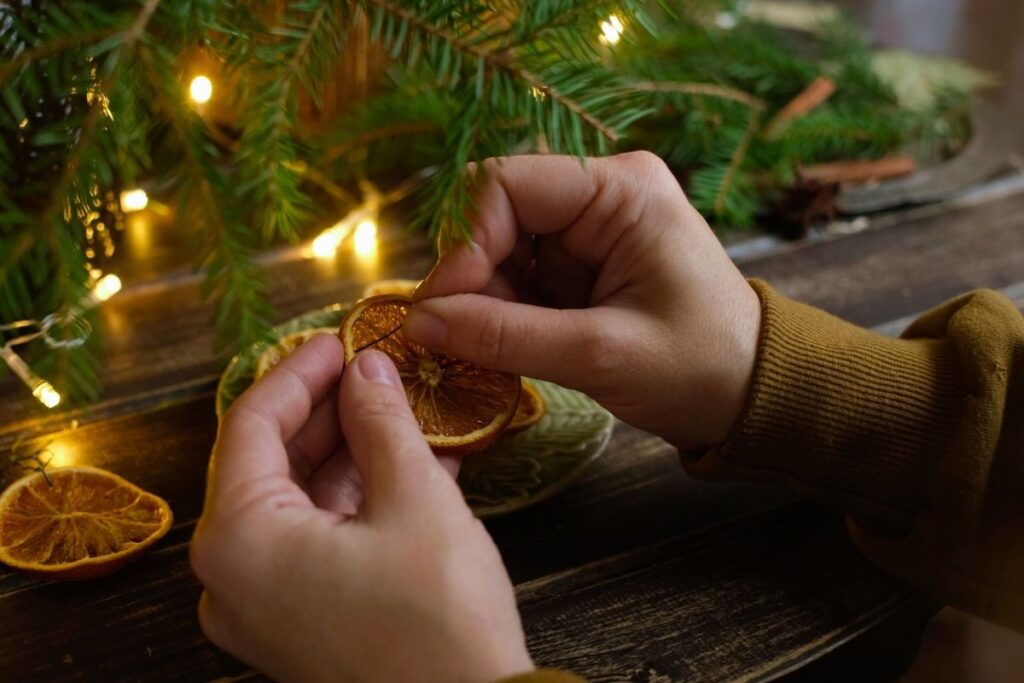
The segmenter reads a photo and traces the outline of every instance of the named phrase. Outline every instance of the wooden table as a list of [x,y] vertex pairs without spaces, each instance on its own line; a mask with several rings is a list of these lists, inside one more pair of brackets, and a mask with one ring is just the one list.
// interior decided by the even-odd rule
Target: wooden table
[[[656,674],[675,680],[768,679],[806,663],[865,632],[914,601],[910,590],[865,562],[848,542],[839,516],[770,487],[738,483],[712,485],[691,480],[679,469],[674,451],[661,440],[619,424],[605,457],[573,488],[548,503],[489,523],[517,588],[531,648],[540,664],[566,667],[601,680],[647,680]],[[77,430],[62,429],[58,419],[44,414],[8,382],[0,400],[0,444],[8,446],[17,438],[50,441],[56,464],[91,464],[109,468],[169,500],[177,517],[173,530],[148,557],[111,578],[80,584],[53,584],[4,570],[0,575],[0,680],[207,680],[244,674],[246,668],[204,641],[194,614],[200,588],[189,573],[186,548],[201,506],[207,456],[215,434],[214,387],[223,362],[211,355],[209,311],[195,303],[197,282],[186,279],[131,287],[103,306],[109,349],[104,400],[79,417]],[[996,287],[1024,296],[1024,193],[1018,192],[974,205],[921,209],[918,216],[889,217],[863,233],[784,247],[741,264],[746,274],[768,278],[781,290],[867,326],[919,312],[956,293],[978,287]],[[330,267],[292,252],[279,253],[269,266],[281,317],[355,296],[374,277],[423,275],[432,260],[426,242],[392,234],[382,243],[381,270],[360,272],[344,259]],[[0,474],[5,484],[21,473],[10,465]]]
[[[531,649],[539,664],[569,668],[598,681],[769,680],[863,644],[868,636],[919,604],[911,590],[864,561],[848,542],[840,516],[772,487],[739,483],[706,484],[689,479],[678,466],[675,452],[660,439],[619,424],[604,458],[567,492],[534,508],[488,523],[515,582]],[[139,271],[134,284],[103,306],[108,348],[103,401],[76,416],[77,430],[32,402],[9,378],[0,383],[0,447],[49,443],[54,465],[89,464],[107,468],[168,499],[176,515],[176,525],[152,554],[113,577],[81,584],[49,583],[0,568],[0,681],[203,681],[257,676],[203,639],[194,613],[200,589],[188,570],[187,546],[201,507],[207,457],[215,435],[214,388],[225,361],[211,354],[210,308],[198,305],[198,282],[189,274],[170,277]],[[1002,288],[1024,306],[1024,183],[1008,183],[960,202],[912,210],[878,219],[864,232],[774,248],[740,263],[746,274],[770,279],[781,291],[866,326],[886,325],[975,287]],[[266,258],[280,319],[357,296],[363,285],[380,277],[421,277],[433,261],[424,240],[390,232],[381,244],[380,268],[358,267],[346,257],[331,265],[309,260],[296,250],[275,251]],[[15,466],[0,468],[0,487],[22,474]],[[886,7],[885,1],[849,0],[862,9]],[[1019,107],[1021,89],[1010,89],[1006,107]],[[130,228],[127,249],[143,249],[143,227],[134,244]],[[1010,8],[1016,0],[988,0],[988,5]],[[1019,52],[1010,74],[1021,74]],[[977,42],[981,54],[997,49]]]

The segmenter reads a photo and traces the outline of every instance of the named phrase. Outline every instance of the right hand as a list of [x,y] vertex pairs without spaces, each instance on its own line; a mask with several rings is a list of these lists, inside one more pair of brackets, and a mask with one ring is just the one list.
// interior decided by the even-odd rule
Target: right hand
[[407,336],[431,349],[485,366],[554,382],[587,393],[622,420],[659,435],[681,448],[723,442],[742,410],[754,365],[760,325],[760,302],[698,212],[692,208],[672,174],[656,156],[641,152],[596,159],[549,156],[515,157],[485,161],[486,181],[476,197],[473,239],[443,254],[418,291],[404,327]]

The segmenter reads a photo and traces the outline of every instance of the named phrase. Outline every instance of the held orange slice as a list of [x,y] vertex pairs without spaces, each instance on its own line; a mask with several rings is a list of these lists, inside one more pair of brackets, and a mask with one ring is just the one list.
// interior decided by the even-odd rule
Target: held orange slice
[[255,373],[255,379],[259,379],[269,371],[294,350],[317,334],[323,333],[332,334],[336,331],[332,328],[313,328],[286,335],[262,352],[257,361]]
[[435,453],[464,454],[481,450],[500,436],[511,420],[519,400],[520,380],[518,376],[503,372],[484,369],[464,361],[431,352],[405,338],[401,325],[413,301],[401,295],[384,295],[359,301],[343,321],[339,333],[345,349],[346,362],[351,361],[359,351],[370,348],[384,352],[394,361],[401,376],[409,403],[424,435]]
[[546,412],[546,403],[532,382],[522,379],[522,389],[518,405],[512,420],[508,427],[508,431],[520,431],[538,423]]
[[363,297],[366,298],[383,295],[396,295],[411,296],[420,283],[420,280],[402,279],[392,279],[388,280],[382,280],[367,286],[364,290]]
[[0,561],[13,568],[50,579],[71,580],[95,578],[109,574],[142,554],[170,529],[173,516],[168,504],[162,499],[139,488],[115,474],[93,467],[69,467],[46,471],[51,483],[40,473],[29,475],[15,482],[0,495]]

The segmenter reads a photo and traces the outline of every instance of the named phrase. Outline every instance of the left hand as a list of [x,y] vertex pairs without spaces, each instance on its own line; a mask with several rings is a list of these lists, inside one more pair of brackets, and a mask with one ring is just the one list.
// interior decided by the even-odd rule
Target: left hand
[[205,506],[191,549],[191,566],[205,589],[198,608],[202,629],[216,645],[280,681],[490,681],[532,669],[510,581],[494,543],[467,506],[452,476],[458,465],[450,459],[445,466],[432,454],[411,413],[395,367],[387,357],[373,350],[360,354],[342,377],[343,351],[337,338],[321,334],[308,341],[239,398],[223,420],[212,458]]

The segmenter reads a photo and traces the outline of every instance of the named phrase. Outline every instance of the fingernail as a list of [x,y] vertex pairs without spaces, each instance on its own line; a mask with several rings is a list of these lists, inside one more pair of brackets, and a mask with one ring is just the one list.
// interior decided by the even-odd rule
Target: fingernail
[[359,353],[356,363],[361,376],[370,382],[387,385],[396,388],[401,388],[401,381],[394,365],[386,355],[378,351],[370,350]]
[[407,337],[413,341],[434,350],[444,350],[448,342],[448,325],[443,319],[429,312],[414,306],[408,313],[404,322],[403,329]]

